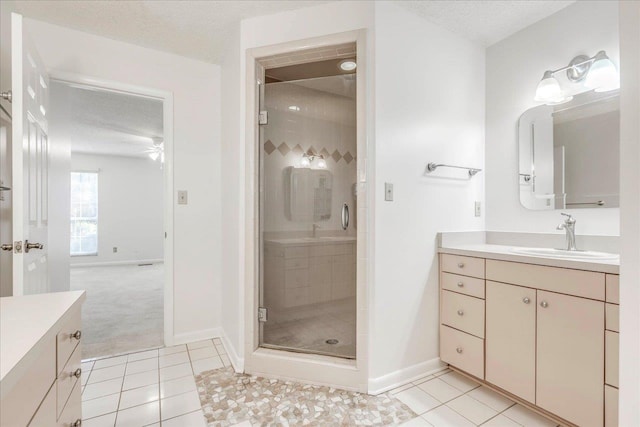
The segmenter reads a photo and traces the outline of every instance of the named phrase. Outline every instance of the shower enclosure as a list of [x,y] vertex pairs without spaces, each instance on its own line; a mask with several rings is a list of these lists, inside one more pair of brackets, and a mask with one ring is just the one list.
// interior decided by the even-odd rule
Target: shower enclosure
[[344,71],[344,57],[293,66],[267,69],[260,89],[260,269],[260,346],[290,351],[320,354],[352,359],[356,357],[356,248],[357,210],[356,177],[356,69]]

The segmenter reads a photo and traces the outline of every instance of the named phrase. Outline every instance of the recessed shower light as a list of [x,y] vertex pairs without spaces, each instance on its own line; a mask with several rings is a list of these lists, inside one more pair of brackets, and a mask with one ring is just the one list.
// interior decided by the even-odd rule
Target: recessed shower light
[[346,71],[352,71],[356,69],[357,65],[355,61],[351,59],[347,60],[345,60],[341,62],[340,62],[339,66],[341,70]]

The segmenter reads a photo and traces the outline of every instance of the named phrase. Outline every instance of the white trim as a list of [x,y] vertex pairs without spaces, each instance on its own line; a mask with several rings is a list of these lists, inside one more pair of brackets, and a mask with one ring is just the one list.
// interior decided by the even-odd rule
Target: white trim
[[164,245],[164,346],[172,346],[175,340],[174,333],[174,244],[173,236],[174,228],[174,161],[173,92],[93,77],[82,74],[58,70],[49,70],[50,78],[56,80],[69,83],[96,87],[108,90],[140,96],[144,96],[163,100],[163,138],[165,157],[163,182],[164,186],[164,226],[166,234]]
[[133,265],[144,264],[159,264],[164,263],[164,259],[149,259],[145,260],[132,260],[112,261],[98,262],[84,263],[80,263],[70,264],[70,268],[94,267],[98,267],[105,266],[103,267],[112,266]]
[[[368,38],[371,33],[367,28],[344,32],[268,46],[252,48],[242,52],[241,68],[244,78],[242,85],[245,100],[243,136],[245,141],[241,167],[244,171],[244,208],[241,214],[242,220],[240,254],[244,262],[241,267],[240,278],[244,290],[240,303],[244,318],[243,332],[244,368],[247,373],[280,378],[289,378],[316,384],[333,384],[349,390],[367,391],[369,341],[368,343],[370,292],[372,288],[373,266],[369,261],[372,257],[374,240],[368,230],[373,230],[373,216],[370,207],[374,205],[372,190],[374,184],[373,167],[374,150],[372,112],[368,105],[372,91],[373,80],[370,76],[373,59],[367,52]],[[309,48],[334,45],[350,42],[356,42],[359,61],[357,77],[357,163],[359,194],[364,195],[358,210],[358,218],[363,219],[357,233],[357,322],[355,366],[342,364],[340,358],[333,358],[334,362],[326,362],[322,357],[258,348],[259,331],[257,319],[257,310],[259,299],[258,265],[259,261],[258,199],[257,182],[259,163],[258,159],[257,104],[255,85],[256,77],[256,60],[262,57]]]
[[442,370],[447,364],[441,361],[440,358],[436,358],[413,365],[384,375],[380,377],[369,379],[368,390],[368,394],[376,395],[401,386],[426,376]]
[[174,335],[173,340],[174,341],[172,345],[177,345],[191,343],[204,340],[223,337],[223,331],[221,327],[214,328],[197,331],[179,334]]
[[244,359],[238,355],[236,350],[223,330],[220,337],[223,343],[224,348],[225,348],[230,361],[233,367],[235,372],[240,373],[244,373]]

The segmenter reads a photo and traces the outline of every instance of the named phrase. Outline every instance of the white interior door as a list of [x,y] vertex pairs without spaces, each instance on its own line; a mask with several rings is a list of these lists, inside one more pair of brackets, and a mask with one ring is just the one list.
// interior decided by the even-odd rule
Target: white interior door
[[12,177],[13,189],[12,193],[13,269],[13,296],[46,292],[50,289],[48,283],[47,236],[49,144],[47,116],[48,118],[49,81],[48,76],[37,52],[25,31],[22,16],[14,13],[11,20],[12,46]]

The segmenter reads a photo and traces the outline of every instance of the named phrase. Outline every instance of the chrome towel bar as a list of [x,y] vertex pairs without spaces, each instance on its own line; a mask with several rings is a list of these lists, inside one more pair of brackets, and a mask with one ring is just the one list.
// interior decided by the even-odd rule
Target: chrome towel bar
[[440,167],[444,167],[469,170],[468,171],[469,177],[472,177],[477,174],[477,173],[482,171],[482,169],[459,166],[443,164],[437,164],[432,162],[427,164],[427,170],[429,173],[434,171],[438,168]]

